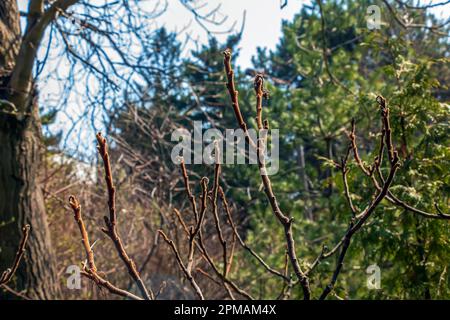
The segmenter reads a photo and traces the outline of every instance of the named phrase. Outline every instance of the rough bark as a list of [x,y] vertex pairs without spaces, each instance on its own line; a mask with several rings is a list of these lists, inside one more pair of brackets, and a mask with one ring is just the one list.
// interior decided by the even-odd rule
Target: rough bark
[[20,46],[20,19],[19,19],[17,3],[15,0],[2,0],[0,3],[0,77],[8,75],[11,71],[15,64],[14,61],[18,53]]
[[21,120],[14,116],[2,114],[0,118],[0,143],[1,147],[0,168],[0,220],[5,224],[1,229],[0,245],[1,251],[0,269],[5,270],[14,257],[17,244],[20,240],[20,227],[29,223],[32,227],[27,248],[26,258],[17,272],[17,285],[19,290],[27,289],[27,295],[33,298],[44,299],[55,298],[57,291],[57,282],[54,261],[54,256],[50,239],[43,196],[37,179],[41,155],[41,144],[39,130],[39,124],[33,116],[29,116]]

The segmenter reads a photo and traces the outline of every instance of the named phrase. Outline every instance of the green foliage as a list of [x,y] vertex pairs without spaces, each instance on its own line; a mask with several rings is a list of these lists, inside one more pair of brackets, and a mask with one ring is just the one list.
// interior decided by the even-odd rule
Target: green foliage
[[[449,182],[449,107],[448,102],[449,44],[446,37],[427,29],[402,29],[389,14],[385,14],[381,29],[371,31],[366,28],[365,10],[373,1],[334,1],[324,2],[322,16],[318,6],[305,6],[292,21],[283,23],[283,35],[275,51],[260,49],[253,61],[255,69],[265,73],[270,99],[263,108],[263,118],[269,120],[270,127],[280,129],[280,173],[271,177],[275,193],[284,212],[295,219],[294,232],[298,255],[304,269],[318,256],[323,244],[331,248],[341,239],[347,227],[351,213],[345,198],[341,174],[335,170],[334,161],[339,162],[349,144],[345,131],[350,129],[350,120],[355,117],[357,142],[363,163],[371,165],[378,152],[381,121],[375,98],[379,93],[387,99],[390,109],[394,143],[400,155],[402,164],[391,190],[396,196],[412,206],[436,214],[435,204],[445,212],[448,206]],[[393,299],[450,298],[448,261],[450,232],[448,221],[426,219],[384,200],[362,231],[354,237],[334,292],[335,297],[355,299],[374,298]],[[213,39],[182,62],[179,58],[179,45],[173,36],[161,31],[153,39],[159,47],[151,55],[156,65],[167,72],[147,75],[148,87],[143,86],[142,95],[148,98],[149,104],[137,109],[139,113],[170,109],[175,125],[192,128],[192,120],[204,120],[208,127],[237,128],[225,87],[221,51],[226,47],[236,48],[240,37],[230,37],[224,45]],[[224,179],[227,183],[227,196],[236,203],[244,220],[246,242],[272,267],[282,271],[285,261],[285,242],[282,228],[274,217],[262,192],[257,167],[251,166],[224,166]],[[237,259],[249,267],[232,270],[232,275],[239,283],[252,284],[252,295],[263,298],[276,298],[283,288],[283,282],[267,272],[245,251],[237,251]],[[362,210],[371,200],[375,192],[372,182],[351,161],[348,179],[350,193],[356,207]],[[242,112],[250,126],[254,126],[255,100],[251,78],[253,71],[237,69],[236,75]],[[330,279],[335,266],[335,259],[331,258],[322,262],[311,274],[312,295],[317,297]],[[124,125],[125,113],[119,113],[114,126],[118,133],[139,150],[146,150],[145,139],[135,139],[141,134]],[[381,268],[381,290],[368,290],[366,268],[374,263]],[[423,12],[414,12],[415,21],[427,23],[436,19]],[[211,168],[193,167],[197,173],[211,176]],[[298,285],[292,293],[292,298],[302,298]],[[389,166],[385,158],[380,172],[386,175]]]
[[[272,180],[278,198],[284,211],[297,219],[295,231],[298,254],[306,268],[320,252],[322,243],[330,247],[339,241],[346,229],[351,214],[343,194],[342,176],[337,172],[333,172],[333,160],[339,162],[345,151],[348,141],[344,131],[350,129],[350,120],[353,116],[357,123],[357,141],[364,163],[371,164],[378,151],[380,119],[375,100],[376,95],[381,94],[389,101],[394,142],[402,158],[402,165],[391,192],[414,207],[435,214],[434,203],[445,209],[448,204],[448,127],[449,107],[446,103],[448,64],[445,54],[448,50],[448,42],[444,36],[421,29],[403,30],[397,26],[390,16],[386,16],[387,25],[376,31],[365,30],[365,5],[355,1],[329,1],[324,4],[325,32],[322,31],[319,7],[305,8],[292,21],[283,23],[283,37],[274,53],[261,49],[254,60],[255,68],[262,69],[269,76],[270,106],[264,109],[264,117],[269,119],[272,128],[279,128],[284,139],[281,145],[281,170]],[[355,298],[449,298],[448,249],[449,230],[447,221],[428,220],[384,201],[377,210],[373,219],[354,239],[335,290],[336,297]],[[251,208],[252,221],[251,242],[262,252],[283,242],[283,237],[273,231],[281,229],[267,208],[266,200],[259,197],[262,205]],[[374,192],[371,181],[350,164],[349,182],[352,199],[358,208],[364,208],[369,202]],[[312,275],[313,295],[317,296],[328,282],[335,267],[334,259],[322,263]],[[365,268],[376,263],[381,269],[382,285],[380,290],[367,290]],[[310,188],[305,189],[304,178],[298,165],[300,146],[305,150],[306,174]],[[279,268],[284,264],[280,248],[271,263]],[[306,210],[312,210],[314,218],[311,222],[304,219]],[[324,61],[323,46],[325,42],[327,65]],[[418,18],[428,21],[433,18],[422,15]],[[271,275],[257,273],[254,278]],[[267,292],[276,291],[278,287],[274,285]],[[385,175],[388,167],[381,169]],[[261,211],[266,214],[261,220]]]

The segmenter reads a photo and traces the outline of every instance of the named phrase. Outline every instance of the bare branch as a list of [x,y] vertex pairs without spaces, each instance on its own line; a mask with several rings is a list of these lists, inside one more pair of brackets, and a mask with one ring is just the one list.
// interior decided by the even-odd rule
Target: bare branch
[[6,270],[1,274],[0,279],[0,286],[6,285],[12,278],[16,272],[25,252],[25,247],[28,240],[29,234],[31,227],[27,223],[22,229],[22,238],[19,245],[14,261],[11,267]]
[[[273,192],[271,182],[267,174],[264,157],[263,143],[259,139],[257,147],[257,154],[260,173],[266,195],[271,207],[272,211],[284,228],[286,241],[290,259],[292,265],[295,273],[301,283],[304,295],[304,299],[309,300],[311,295],[309,285],[309,280],[303,272],[300,266],[295,250],[295,244],[292,233],[292,228],[293,218],[290,218],[283,214],[279,206],[276,198]],[[237,122],[244,132],[247,132],[247,126],[242,116],[239,105],[238,97],[238,93],[235,87],[234,78],[234,73],[231,67],[231,52],[227,50],[223,52],[224,56],[224,63],[227,79],[227,86],[232,103]],[[261,76],[257,76],[255,79],[255,91],[257,96],[263,96],[263,92]],[[262,113],[260,110],[258,117],[262,118]],[[267,121],[265,127],[269,127]],[[258,105],[257,110],[261,109]]]
[[158,230],[159,234],[163,237],[164,241],[169,245],[172,250],[181,269],[190,283],[200,300],[204,300],[204,297],[202,292],[200,288],[191,274],[191,271],[185,266],[177,249],[173,241],[169,239],[165,233],[161,230]]
[[84,266],[84,270],[82,273],[82,275],[90,279],[100,286],[106,288],[109,292],[123,297],[128,298],[135,300],[141,300],[143,299],[129,292],[119,288],[115,286],[108,281],[99,276],[97,270],[94,259],[94,255],[92,249],[89,239],[81,213],[81,207],[78,200],[73,196],[69,196],[69,203],[74,213],[74,218],[79,228],[82,239],[82,242],[86,253],[88,264]]
[[153,291],[147,289],[133,260],[128,255],[126,251],[121,238],[118,232],[116,224],[115,191],[115,189],[112,178],[111,166],[109,158],[107,142],[105,138],[99,132],[96,137],[98,142],[98,149],[99,153],[102,158],[105,171],[105,181],[107,186],[108,198],[109,218],[106,216],[103,217],[107,228],[102,228],[103,232],[110,237],[113,242],[120,257],[127,268],[128,272],[137,285],[141,293],[145,299],[149,300],[154,298]]
[[354,234],[359,231],[367,220],[372,214],[381,201],[385,198],[392,183],[396,172],[400,165],[398,155],[393,146],[392,143],[391,131],[389,121],[389,110],[386,105],[386,100],[380,96],[376,98],[380,105],[382,122],[385,130],[385,140],[390,162],[390,170],[389,175],[384,184],[381,190],[379,190],[374,200],[357,216],[361,217],[356,221],[356,217],[352,217],[348,230],[340,243],[342,247],[337,263],[337,265],[330,282],[323,291],[319,299],[322,300],[326,298],[328,294],[332,291],[343,266],[345,256],[350,245],[351,239]]

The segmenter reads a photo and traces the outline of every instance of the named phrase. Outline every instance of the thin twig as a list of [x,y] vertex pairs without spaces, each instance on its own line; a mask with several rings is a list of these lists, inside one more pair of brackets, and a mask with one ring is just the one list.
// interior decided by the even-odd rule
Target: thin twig
[[195,221],[198,222],[199,216],[198,212],[195,198],[190,188],[189,176],[188,176],[184,160],[183,158],[180,158],[180,165],[186,191],[188,198],[191,203],[193,212],[194,213]]
[[105,172],[105,178],[108,194],[108,198],[109,218],[106,216],[103,217],[107,228],[102,228],[103,232],[110,237],[113,242],[120,257],[127,268],[128,272],[137,285],[145,300],[150,300],[154,298],[154,295],[151,289],[147,289],[141,277],[133,260],[128,256],[116,226],[117,216],[116,218],[115,197],[115,188],[113,183],[111,167],[106,139],[99,133],[96,135],[98,143],[97,149],[103,161]]
[[218,213],[218,205],[217,201],[218,197],[219,181],[220,173],[221,169],[219,161],[218,162],[219,157],[218,153],[219,151],[216,144],[216,160],[214,174],[214,178],[212,194],[212,208],[215,225],[219,240],[222,247],[223,257],[223,271],[224,277],[227,273],[227,243],[224,238],[222,230]]
[[326,298],[328,294],[332,291],[342,269],[345,257],[348,249],[350,245],[351,239],[355,233],[359,231],[367,220],[372,214],[381,201],[385,198],[392,183],[396,172],[399,167],[399,161],[398,154],[395,150],[392,143],[391,131],[389,119],[389,110],[386,105],[385,99],[380,96],[376,98],[380,105],[382,122],[385,133],[385,141],[389,158],[390,166],[390,170],[389,175],[384,184],[381,190],[379,190],[374,200],[357,216],[360,216],[359,220],[355,221],[355,217],[352,218],[347,231],[340,243],[342,243],[342,247],[333,276],[330,282],[323,291],[319,299],[322,300]]
[[[305,300],[309,300],[311,295],[309,283],[309,280],[302,270],[295,251],[295,244],[292,233],[292,227],[293,219],[283,214],[279,206],[275,195],[273,192],[271,182],[265,165],[263,144],[260,138],[256,149],[260,174],[264,187],[265,192],[271,207],[272,211],[284,228],[285,235],[289,257],[295,273],[299,280],[302,287]],[[231,50],[227,50],[223,52],[224,56],[224,63],[227,79],[227,86],[237,121],[241,128],[246,132],[247,130],[247,126],[240,111],[238,97],[238,93],[235,87],[234,74],[231,65]],[[261,76],[260,75],[255,78],[255,84],[254,86],[257,97],[264,94],[262,86]],[[262,112],[259,112],[258,117],[262,118]],[[268,127],[268,122],[266,121],[264,127]],[[260,106],[257,106],[257,110],[259,110]],[[259,99],[257,102],[260,103]]]
[[173,252],[176,258],[177,262],[181,269],[193,288],[197,296],[198,296],[200,300],[204,300],[204,297],[202,292],[200,288],[191,274],[190,270],[185,266],[177,249],[173,241],[169,239],[167,235],[161,230],[158,230],[158,232],[163,238],[165,242],[169,245]]
[[0,277],[0,285],[6,285],[12,278],[16,272],[25,252],[25,247],[28,240],[30,231],[31,229],[30,225],[26,224],[22,229],[22,237],[13,263],[11,267],[4,271]]
[[351,147],[350,145],[347,149],[346,155],[345,156],[342,160],[341,169],[343,181],[344,189],[344,193],[350,208],[352,212],[352,216],[355,217],[357,212],[357,211],[352,201],[349,189],[347,175],[349,171],[347,164],[348,159]]
[[108,281],[99,276],[97,270],[94,259],[94,255],[92,249],[83,219],[81,213],[81,206],[75,196],[69,196],[69,203],[74,213],[74,218],[79,228],[82,239],[82,242],[86,253],[88,264],[84,266],[84,269],[81,274],[95,282],[98,285],[107,289],[111,293],[127,298],[135,300],[141,300],[143,299],[129,292],[119,288],[115,286]]
[[223,190],[219,187],[219,194],[222,200],[223,206],[224,206],[228,221],[229,222],[234,233],[237,239],[241,246],[251,254],[268,272],[281,278],[286,281],[290,281],[290,279],[280,272],[276,270],[271,267],[243,240],[238,231],[233,218],[227,201]]

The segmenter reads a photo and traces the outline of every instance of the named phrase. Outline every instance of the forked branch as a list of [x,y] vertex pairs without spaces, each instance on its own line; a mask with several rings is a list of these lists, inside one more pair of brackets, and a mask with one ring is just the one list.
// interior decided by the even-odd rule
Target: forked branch
[[[295,249],[295,244],[292,232],[292,228],[293,218],[290,218],[283,213],[280,208],[275,195],[273,191],[270,179],[267,173],[264,155],[263,142],[260,137],[257,143],[257,155],[261,178],[264,186],[264,190],[271,207],[273,213],[282,225],[284,229],[288,252],[291,264],[298,279],[302,287],[305,300],[309,300],[311,295],[308,278],[301,268]],[[223,52],[224,56],[224,63],[227,79],[227,86],[238,125],[246,132],[247,126],[245,121],[242,116],[239,106],[238,92],[235,85],[234,78],[234,73],[231,66],[231,51],[227,50]],[[264,127],[262,117],[262,99],[265,94],[263,90],[263,80],[261,75],[257,75],[254,86],[257,98],[257,120],[258,128],[261,129],[268,126],[267,121]]]
[[119,288],[115,286],[111,283],[103,278],[98,274],[94,259],[94,255],[82,216],[81,211],[81,206],[78,200],[73,196],[69,196],[69,204],[72,209],[74,214],[74,218],[79,228],[82,239],[81,240],[86,253],[87,259],[87,265],[84,265],[82,275],[90,279],[99,286],[107,289],[110,293],[118,295],[127,298],[135,300],[141,300],[143,299],[125,290]]
[[[98,132],[97,137],[98,144],[97,148],[102,159],[105,171],[105,178],[108,194],[108,201],[109,217],[103,216],[107,228],[101,228],[103,232],[110,237],[120,257],[124,263],[131,277],[137,284],[138,288],[145,300],[154,299],[153,291],[147,289],[141,278],[134,261],[128,256],[120,236],[117,229],[117,220],[115,202],[115,187],[113,181],[110,161],[106,139]],[[112,293],[125,297],[133,299],[143,299],[127,291],[118,288],[99,276],[94,261],[94,255],[91,247],[86,229],[81,214],[81,207],[77,199],[73,195],[69,199],[69,203],[74,213],[74,217],[80,231],[82,238],[82,242],[86,252],[88,265],[84,267],[84,275],[92,280],[99,285],[105,287]]]
[[[372,215],[376,208],[386,196],[393,181],[396,172],[400,165],[397,151],[393,148],[391,132],[389,121],[389,110],[386,105],[386,101],[380,95],[376,101],[383,101],[380,104],[382,124],[383,123],[385,143],[390,165],[390,170],[389,175],[381,189],[377,191],[375,199],[359,214],[352,216],[348,229],[340,243],[342,246],[334,273],[330,282],[325,288],[320,296],[320,300],[324,300],[333,289],[335,284],[342,269],[345,257],[353,235],[361,229],[366,221]],[[354,132],[354,121],[352,121],[352,132]],[[363,167],[359,168],[364,172]]]

